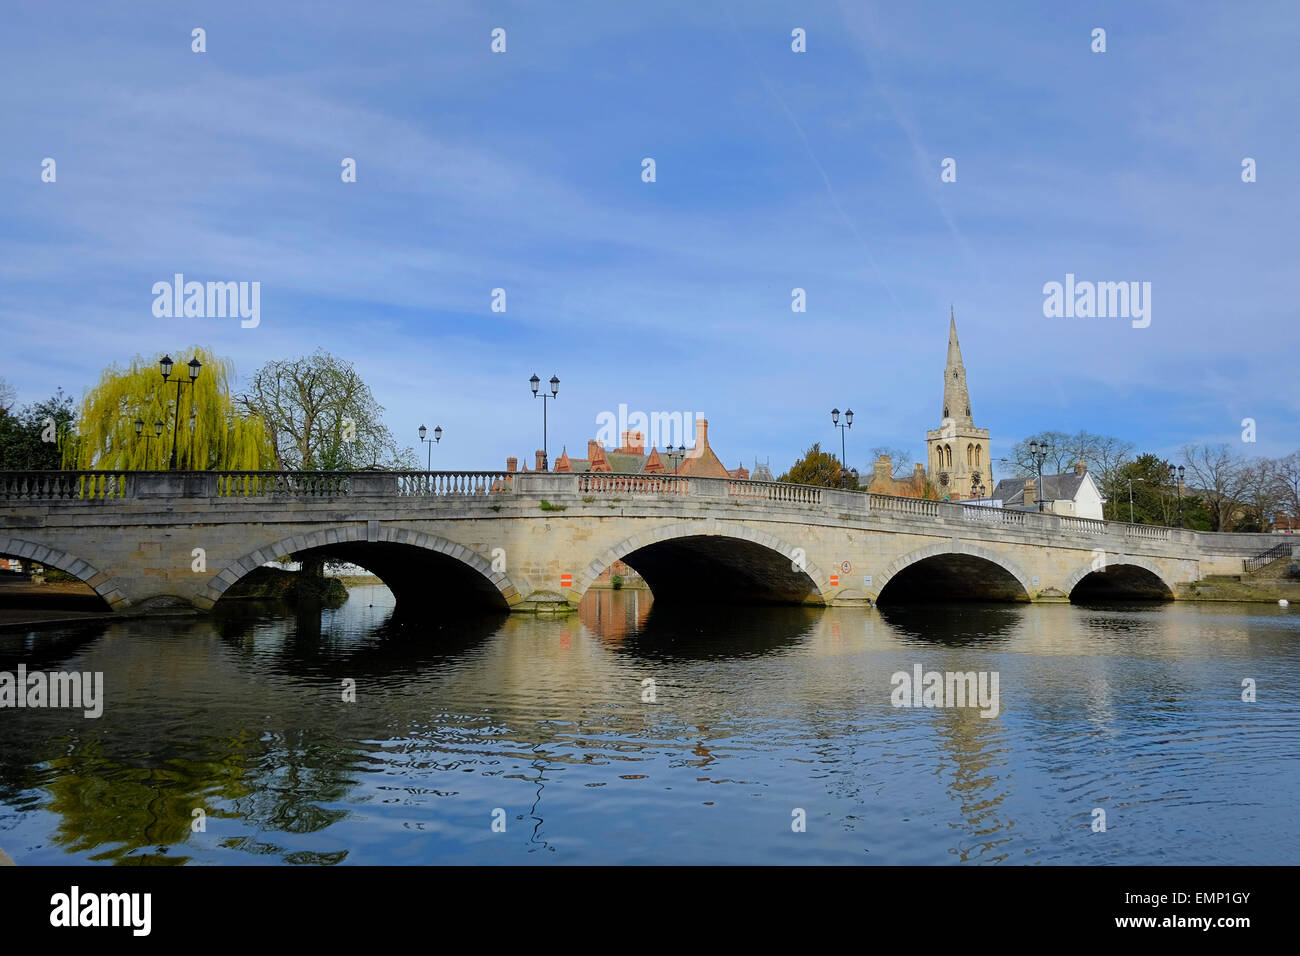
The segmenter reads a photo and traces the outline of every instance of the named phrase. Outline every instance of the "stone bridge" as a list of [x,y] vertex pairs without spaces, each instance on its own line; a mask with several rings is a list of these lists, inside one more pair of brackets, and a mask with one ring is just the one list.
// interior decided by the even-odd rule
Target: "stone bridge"
[[772,602],[839,606],[910,600],[1061,601],[1084,596],[1173,597],[1178,586],[1213,574],[1242,573],[1242,561],[1279,543],[1268,534],[1217,534],[777,483],[667,476],[481,472],[0,472],[0,555],[34,560],[82,578],[116,611],[183,604],[209,610],[231,586],[258,566],[282,557],[335,559],[359,564],[385,580],[401,605],[485,606],[505,610],[563,610],[575,606],[602,573],[620,559],[641,574],[658,600]]

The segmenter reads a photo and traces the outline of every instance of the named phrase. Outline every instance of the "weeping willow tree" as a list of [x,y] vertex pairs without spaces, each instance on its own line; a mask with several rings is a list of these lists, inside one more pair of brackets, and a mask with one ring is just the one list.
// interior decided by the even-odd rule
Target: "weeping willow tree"
[[[179,352],[169,379],[164,382],[159,365],[161,355],[148,359],[137,355],[125,369],[111,365],[83,400],[76,439],[64,448],[65,467],[87,470],[167,470],[175,432],[176,468],[183,470],[253,470],[271,468],[274,458],[262,418],[238,411],[230,394],[231,362],[199,347]],[[192,355],[202,365],[192,382],[187,362]],[[144,423],[137,436],[136,420]],[[178,398],[177,379],[182,381]]]

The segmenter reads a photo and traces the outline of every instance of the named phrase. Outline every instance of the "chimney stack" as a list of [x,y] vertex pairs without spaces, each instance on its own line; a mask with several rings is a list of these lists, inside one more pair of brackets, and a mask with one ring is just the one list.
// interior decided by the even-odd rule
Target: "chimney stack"
[[1076,463],[1075,472],[1078,475],[1084,475],[1087,471],[1086,462],[1081,459]]
[[535,450],[536,462],[536,466],[535,470],[539,472],[546,470],[545,461],[546,454],[544,450]]
[[1024,504],[1027,506],[1037,507],[1037,493],[1035,479],[1025,479],[1024,488]]
[[509,473],[513,473],[517,471],[518,464],[517,457],[511,456],[506,459],[507,471]]

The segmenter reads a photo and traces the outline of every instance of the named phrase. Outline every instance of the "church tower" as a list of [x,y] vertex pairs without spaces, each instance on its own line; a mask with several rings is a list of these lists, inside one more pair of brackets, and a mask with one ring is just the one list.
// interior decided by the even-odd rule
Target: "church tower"
[[[926,433],[927,467],[930,481],[940,499],[961,500],[980,496],[979,485],[984,485],[986,495],[992,491],[994,485],[989,447],[989,431],[974,426],[966,375],[955,325],[955,314],[951,313],[940,428]],[[972,495],[972,477],[977,487]]]

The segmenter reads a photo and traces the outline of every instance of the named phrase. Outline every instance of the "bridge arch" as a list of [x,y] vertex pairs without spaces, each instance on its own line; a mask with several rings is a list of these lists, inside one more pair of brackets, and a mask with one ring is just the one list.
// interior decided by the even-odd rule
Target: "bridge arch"
[[[885,592],[893,582],[895,593],[903,593],[908,578],[917,576],[919,571],[928,570],[951,585],[959,574],[965,583],[968,577],[981,572],[991,575],[980,580],[981,587],[959,596],[995,600],[1028,601],[1033,589],[1032,579],[1016,564],[998,552],[963,541],[946,541],[915,550],[894,560],[880,573],[876,601],[888,600]],[[946,593],[944,599],[954,596]]]
[[[829,581],[813,561],[793,545],[775,535],[740,524],[721,524],[714,519],[674,522],[629,537],[604,551],[576,576],[569,600],[576,604],[599,576],[620,560],[639,571],[658,600],[684,596],[689,591],[700,591],[710,586],[721,589],[720,594],[747,589],[751,599],[775,603],[830,604]],[[721,572],[722,582],[686,587],[682,578],[696,572]],[[794,566],[797,559],[803,562],[801,571]]]
[[1074,600],[1076,588],[1080,598],[1091,597],[1101,599],[1117,598],[1170,599],[1174,597],[1173,587],[1166,581],[1166,572],[1150,560],[1132,555],[1107,555],[1103,569],[1097,569],[1092,561],[1077,569],[1067,578],[1064,590]]
[[113,610],[120,610],[129,607],[131,603],[120,590],[111,578],[87,561],[60,549],[47,547],[31,541],[9,537],[0,537],[0,555],[26,559],[48,567],[52,567],[73,575],[92,588],[99,597]]
[[250,552],[227,566],[208,581],[204,597],[213,604],[233,585],[255,569],[286,554],[298,554],[320,550],[370,569],[396,593],[403,583],[425,590],[430,583],[419,573],[430,570],[430,566],[398,568],[414,553],[425,552],[434,571],[439,564],[444,568],[459,568],[471,573],[461,575],[459,584],[466,584],[490,605],[504,610],[521,601],[522,597],[506,573],[493,570],[490,562],[475,551],[440,536],[402,528],[380,527],[372,537],[363,525],[351,524],[288,537]]

